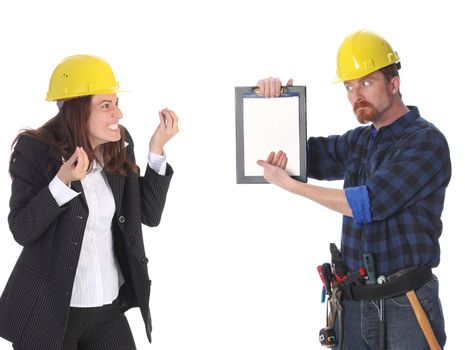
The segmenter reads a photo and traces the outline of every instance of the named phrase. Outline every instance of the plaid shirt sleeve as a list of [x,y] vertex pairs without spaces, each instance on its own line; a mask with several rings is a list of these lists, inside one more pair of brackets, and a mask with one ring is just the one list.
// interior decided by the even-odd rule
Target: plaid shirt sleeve
[[340,180],[344,178],[345,171],[348,155],[350,139],[353,132],[350,131],[342,135],[335,135],[327,137],[309,137],[307,144],[307,175],[308,177],[320,180]]
[[427,197],[440,188],[446,186],[451,176],[451,168],[448,145],[443,135],[436,129],[432,127],[425,129],[420,129],[404,141],[406,146],[398,148],[392,156],[391,160],[371,174],[367,174],[366,184],[370,197],[372,221],[383,220],[397,212]]
[[[307,143],[308,173],[309,177],[321,180],[334,180],[343,179],[346,174],[346,170],[349,157],[349,150],[359,149],[361,145],[360,142],[363,138],[361,134],[365,128],[358,128],[339,136],[319,137],[310,137]],[[370,200],[367,187],[363,185],[361,186],[346,187],[345,191],[346,197],[351,208],[354,219],[357,224],[363,224],[371,222]]]

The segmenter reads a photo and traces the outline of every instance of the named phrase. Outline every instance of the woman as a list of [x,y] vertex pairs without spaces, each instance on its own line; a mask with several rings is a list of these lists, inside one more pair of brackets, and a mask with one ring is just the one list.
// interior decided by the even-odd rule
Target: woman
[[178,118],[173,111],[166,109],[159,112],[160,123],[150,140],[148,165],[144,176],[139,176],[139,169],[135,163],[133,142],[128,132],[119,124],[122,114],[118,106],[118,84],[108,63],[97,56],[77,55],[66,58],[56,68],[51,77],[47,101],[57,101],[59,113],[36,130],[24,130],[16,138],[10,164],[12,191],[10,202],[9,226],[16,241],[24,247],[0,299],[0,335],[13,343],[13,348],[22,350],[87,349],[135,350],[135,343],[124,312],[133,307],[140,307],[149,341],[151,341],[151,320],[149,307],[150,281],[147,270],[148,260],[145,255],[141,223],[156,227],[160,220],[173,170],[166,162],[163,147],[178,131]]

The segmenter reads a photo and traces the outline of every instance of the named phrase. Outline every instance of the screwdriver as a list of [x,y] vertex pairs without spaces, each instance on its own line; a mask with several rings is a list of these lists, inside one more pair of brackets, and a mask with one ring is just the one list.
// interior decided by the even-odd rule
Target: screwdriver
[[371,253],[364,253],[363,256],[364,266],[367,272],[368,277],[367,284],[376,284],[376,268],[374,255]]

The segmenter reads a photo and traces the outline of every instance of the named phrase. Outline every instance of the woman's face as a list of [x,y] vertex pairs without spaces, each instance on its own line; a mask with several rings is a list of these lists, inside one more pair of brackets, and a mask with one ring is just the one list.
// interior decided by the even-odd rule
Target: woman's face
[[114,94],[101,94],[97,95],[93,95],[91,99],[91,110],[88,122],[88,137],[92,147],[94,150],[99,146],[108,142],[116,142],[120,140],[121,134],[118,124],[119,120],[122,118],[122,114],[118,106],[118,97]]

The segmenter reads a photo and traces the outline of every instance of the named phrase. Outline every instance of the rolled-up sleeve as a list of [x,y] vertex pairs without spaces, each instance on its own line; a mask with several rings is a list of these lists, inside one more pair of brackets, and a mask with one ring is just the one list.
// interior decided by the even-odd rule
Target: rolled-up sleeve
[[345,194],[352,212],[354,220],[358,225],[361,225],[369,223],[372,221],[372,217],[370,207],[370,200],[367,186],[358,186],[354,187],[350,187],[345,189]]

